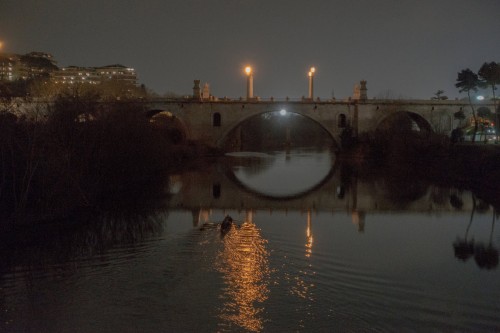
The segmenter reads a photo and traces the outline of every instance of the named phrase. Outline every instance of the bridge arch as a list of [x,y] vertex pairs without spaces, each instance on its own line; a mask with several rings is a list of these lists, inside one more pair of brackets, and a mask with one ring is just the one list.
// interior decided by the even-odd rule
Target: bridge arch
[[180,118],[175,116],[173,113],[167,110],[149,110],[146,114],[149,119],[149,122],[155,127],[165,132],[164,134],[175,144],[181,143],[186,141],[189,137],[189,132],[188,128],[184,122]]
[[432,133],[433,131],[431,124],[420,114],[413,112],[401,110],[393,113],[381,119],[376,125],[375,130],[380,131],[391,131],[396,133],[403,131],[413,131],[425,133]]
[[[308,113],[304,113],[297,110],[286,108],[274,108],[270,110],[269,109],[252,113],[246,114],[238,119],[238,120],[228,124],[224,124],[223,120],[221,126],[223,130],[216,140],[216,144],[218,148],[223,148],[224,145],[228,137],[236,130],[250,120],[254,118],[259,117],[266,114],[277,114],[279,113],[283,116],[288,116],[289,114],[301,116],[310,121],[323,130],[323,131],[329,138],[332,141],[333,149],[339,148],[338,134],[335,130],[337,128],[329,128],[326,126],[319,120],[313,117]],[[213,126],[215,126],[215,113],[213,116]]]

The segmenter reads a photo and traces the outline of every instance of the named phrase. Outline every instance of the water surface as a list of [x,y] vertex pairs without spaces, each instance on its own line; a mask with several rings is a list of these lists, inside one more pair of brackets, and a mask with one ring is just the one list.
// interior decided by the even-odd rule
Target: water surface
[[[270,153],[265,156],[234,156],[223,165],[207,166],[207,170],[176,175],[171,183],[172,195],[163,211],[131,219],[107,218],[72,229],[53,227],[28,244],[3,248],[0,281],[1,331],[12,332],[341,332],[461,331],[488,332],[500,330],[500,272],[497,268],[500,233],[493,207],[469,192],[411,182],[394,194],[396,181],[362,179],[335,165],[335,159],[327,152],[302,152]],[[225,236],[221,235],[218,224],[228,213],[235,219],[235,225]],[[302,177],[297,172],[297,164],[313,172]],[[273,188],[273,178],[288,185]]]

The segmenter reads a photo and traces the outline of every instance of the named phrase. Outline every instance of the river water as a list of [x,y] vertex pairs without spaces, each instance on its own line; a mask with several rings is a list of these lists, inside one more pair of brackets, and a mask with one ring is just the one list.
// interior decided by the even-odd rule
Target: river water
[[[0,330],[7,332],[400,332],[404,331],[427,332],[500,331],[500,272],[498,268],[500,233],[495,208],[468,191],[439,187],[423,182],[361,177],[348,168],[340,166],[329,151],[305,151],[230,154],[222,163],[209,164],[202,170],[172,175],[163,207],[150,213],[107,217],[78,226],[70,221],[64,226],[52,226],[35,231],[28,242],[20,246],[3,247],[0,269]],[[235,220],[228,234],[221,234],[219,223],[228,214]]]

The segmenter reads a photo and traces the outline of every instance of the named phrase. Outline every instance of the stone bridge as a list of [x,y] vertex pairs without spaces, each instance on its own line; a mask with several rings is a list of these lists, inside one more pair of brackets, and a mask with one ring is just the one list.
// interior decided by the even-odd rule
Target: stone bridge
[[[183,138],[213,147],[221,147],[228,135],[236,129],[244,127],[246,121],[253,117],[272,112],[292,113],[301,115],[315,122],[329,134],[335,143],[339,144],[342,131],[349,126],[353,129],[353,135],[357,135],[390,125],[397,126],[403,120],[411,123],[413,129],[417,130],[434,132],[449,135],[453,129],[459,125],[459,120],[455,119],[454,114],[462,110],[466,118],[470,118],[472,114],[471,106],[467,101],[449,100],[351,100],[312,100],[308,99],[296,100],[259,100],[227,99],[210,101],[183,98],[181,99],[154,99],[144,101],[148,117],[154,118],[160,115],[165,115],[175,122]],[[22,99],[10,101],[9,105],[0,105],[2,110],[13,113],[18,116],[27,115],[32,117],[41,115],[50,102],[44,101],[26,101]],[[494,114],[494,104],[490,101],[477,101],[474,105],[474,109],[486,108]]]
[[[459,123],[454,117],[455,112],[463,111],[467,119],[472,114],[470,105],[467,101],[437,100],[357,100],[335,101],[308,100],[294,101],[287,100],[281,101],[271,100],[267,101],[255,100],[251,101],[241,100],[205,101],[182,99],[174,100],[159,99],[148,102],[149,111],[148,116],[153,117],[159,114],[165,114],[174,118],[186,139],[205,144],[214,147],[220,147],[230,132],[239,127],[244,127],[247,119],[271,112],[280,112],[284,115],[291,113],[299,114],[315,122],[329,134],[338,145],[340,141],[340,136],[343,130],[348,126],[352,127],[354,135],[360,134],[380,128],[390,123],[395,124],[402,117],[411,122],[412,128],[416,130],[437,132],[449,135]],[[494,105],[490,101],[475,104],[476,111],[478,107],[486,107],[493,113]]]

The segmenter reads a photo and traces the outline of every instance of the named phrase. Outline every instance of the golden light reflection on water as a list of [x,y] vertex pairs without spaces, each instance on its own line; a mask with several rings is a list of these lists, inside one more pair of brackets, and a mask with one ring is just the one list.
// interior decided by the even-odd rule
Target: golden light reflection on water
[[309,301],[314,302],[313,288],[316,286],[310,282],[314,275],[316,274],[310,261],[313,251],[313,246],[314,240],[312,226],[312,220],[311,211],[308,209],[307,214],[306,235],[305,252],[306,262],[309,262],[303,268],[297,271],[290,271],[284,272],[284,279],[289,286],[289,290],[290,294]]
[[307,216],[306,239],[306,245],[305,243],[306,249],[306,257],[310,257],[312,253],[313,239],[311,221],[311,213],[312,212],[308,211]]
[[223,323],[229,331],[236,326],[256,333],[263,329],[263,315],[264,307],[263,302],[268,298],[269,290],[269,253],[266,247],[267,241],[261,237],[260,231],[253,223],[245,222],[238,228],[233,226],[229,233],[223,238],[223,249],[219,252],[216,264],[217,270],[223,274],[224,284],[222,297],[224,301],[219,313]]

